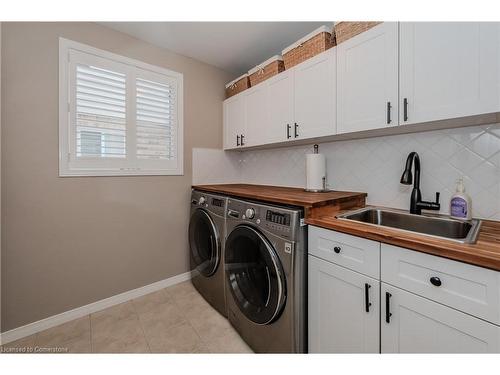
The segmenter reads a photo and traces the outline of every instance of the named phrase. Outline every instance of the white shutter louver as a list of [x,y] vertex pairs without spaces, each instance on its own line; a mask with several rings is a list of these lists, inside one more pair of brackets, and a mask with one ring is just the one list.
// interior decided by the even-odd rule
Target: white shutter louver
[[76,157],[107,158],[126,158],[126,78],[125,74],[119,73],[89,65],[77,64],[76,69]]
[[60,37],[59,70],[59,176],[109,176],[132,175],[183,175],[183,74],[173,71],[64,39]]
[[175,102],[176,94],[174,85],[155,82],[148,80],[137,78],[136,83],[136,122],[137,148],[136,155],[138,159],[165,160],[172,160],[176,154],[175,145],[176,128],[175,123]]

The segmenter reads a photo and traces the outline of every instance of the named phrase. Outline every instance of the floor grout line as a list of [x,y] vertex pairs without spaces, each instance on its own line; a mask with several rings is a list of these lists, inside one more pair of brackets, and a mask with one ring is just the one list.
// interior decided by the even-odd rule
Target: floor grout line
[[[174,295],[170,294],[168,291],[169,287],[163,289],[163,290],[171,299],[174,304],[182,315],[184,320],[184,322],[179,323],[173,326],[175,326],[180,325],[186,323],[188,324],[190,328],[191,328],[198,338],[201,345],[206,346],[207,342],[203,339],[198,331],[192,323],[190,318],[186,317],[185,318],[184,309],[179,304],[177,300]],[[189,295],[192,292],[188,292]]]
[[147,345],[149,353],[153,353],[152,352],[150,345],[149,340],[147,336],[142,322],[140,318],[140,314],[138,313],[137,308],[134,303],[133,300],[131,300],[134,311],[137,316],[138,321],[141,328],[142,334],[143,332],[144,339]]
[[94,353],[93,344],[93,340],[92,327],[92,323],[91,314],[88,315],[89,319],[90,333],[90,352],[93,353]]

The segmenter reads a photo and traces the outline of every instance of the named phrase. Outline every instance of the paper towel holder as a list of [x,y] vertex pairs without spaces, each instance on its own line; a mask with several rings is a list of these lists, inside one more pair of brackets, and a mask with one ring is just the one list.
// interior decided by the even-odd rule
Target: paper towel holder
[[325,193],[331,191],[331,190],[326,187],[326,176],[324,176],[323,179],[323,188],[321,189],[310,189],[304,188],[304,191],[307,192],[321,193]]
[[[309,189],[305,188],[304,191],[307,192],[312,192],[317,193],[328,192],[331,190],[327,188],[326,176],[323,176],[322,179],[322,189]],[[319,152],[319,148],[318,144],[314,144],[314,149],[313,153],[316,154],[320,153]]]

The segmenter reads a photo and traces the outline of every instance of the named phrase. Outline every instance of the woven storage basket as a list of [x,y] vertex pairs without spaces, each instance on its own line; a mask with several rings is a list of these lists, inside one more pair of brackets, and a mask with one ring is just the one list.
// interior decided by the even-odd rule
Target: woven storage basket
[[249,88],[250,87],[249,82],[248,76],[249,75],[245,74],[225,85],[226,97],[227,98],[228,98],[237,94]]
[[283,59],[281,55],[276,55],[250,70],[248,73],[250,82],[250,86],[252,87],[272,77],[285,70]]
[[334,34],[335,40],[337,45],[359,34],[368,30],[381,23],[376,21],[370,22],[348,22],[342,21],[344,22],[339,22],[335,24],[334,29]]
[[332,37],[331,30],[326,26],[322,26],[304,37],[292,45],[286,48],[282,51],[285,67],[285,69],[289,69],[294,66],[318,54],[327,50],[335,45]]

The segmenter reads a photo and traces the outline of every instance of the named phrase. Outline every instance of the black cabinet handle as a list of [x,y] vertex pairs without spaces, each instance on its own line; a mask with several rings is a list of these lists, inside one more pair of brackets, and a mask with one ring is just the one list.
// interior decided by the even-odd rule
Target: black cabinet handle
[[290,132],[291,128],[290,124],[287,124],[287,139],[290,139],[291,137]]
[[298,132],[298,126],[300,126],[296,123],[294,123],[294,135],[296,139],[299,135]]
[[390,124],[391,122],[391,109],[392,107],[390,102],[387,102],[387,124]]
[[241,146],[245,145],[244,144],[243,139],[244,139],[244,135],[242,135],[240,136],[241,140]]
[[237,140],[237,146],[240,146],[240,136],[238,135],[236,136]]
[[371,303],[369,301],[369,289],[372,287],[367,283],[365,283],[365,310],[368,314]]
[[390,313],[390,299],[392,296],[392,294],[388,292],[386,292],[386,318],[385,316],[386,323],[390,323],[390,318],[392,315],[392,313]]
[[408,99],[406,98],[404,98],[403,103],[403,111],[404,121],[406,122],[408,119]]
[[338,254],[340,253],[341,249],[341,247],[337,246],[334,247],[334,252]]
[[441,286],[442,284],[442,283],[439,277],[431,277],[430,280],[431,284],[432,284],[437,287]]

